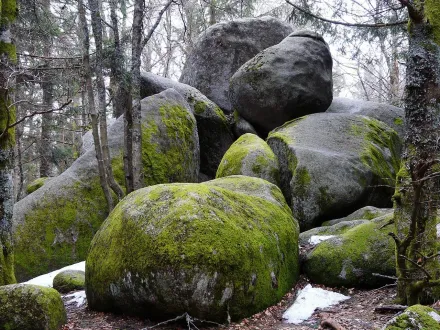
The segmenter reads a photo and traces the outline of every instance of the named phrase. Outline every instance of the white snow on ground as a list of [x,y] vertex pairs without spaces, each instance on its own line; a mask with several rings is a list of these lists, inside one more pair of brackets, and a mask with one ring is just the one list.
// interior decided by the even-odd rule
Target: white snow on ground
[[340,302],[345,300],[350,299],[350,297],[337,293],[325,290],[318,288],[314,288],[309,284],[303,289],[299,291],[296,299],[292,306],[288,308],[282,317],[286,320],[287,323],[298,324],[308,319],[313,313],[316,308],[325,308],[336,304]]
[[60,272],[66,270],[78,270],[85,271],[85,261],[83,261],[57,270],[49,273],[47,274],[41,275],[26,282],[23,283],[26,284],[31,284],[49,287],[52,287],[53,283],[53,278]]
[[86,295],[84,290],[80,291],[78,291],[71,294],[69,294],[62,297],[66,298],[70,298],[70,299],[66,301],[66,305],[76,303],[76,306],[79,307],[83,306],[87,301],[86,299]]
[[436,227],[437,234],[437,238],[440,238],[440,224],[437,224]]
[[309,240],[309,244],[314,245],[316,245],[323,241],[327,240],[333,237],[335,237],[334,235],[324,236],[312,235]]

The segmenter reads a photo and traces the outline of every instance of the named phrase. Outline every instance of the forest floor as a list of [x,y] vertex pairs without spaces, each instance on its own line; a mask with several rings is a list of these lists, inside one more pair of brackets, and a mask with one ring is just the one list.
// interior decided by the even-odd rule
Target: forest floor
[[[392,304],[395,294],[395,287],[387,287],[371,290],[343,289],[334,289],[316,285],[312,286],[341,293],[350,296],[351,298],[334,306],[320,310],[315,310],[314,314],[306,321],[297,325],[283,323],[282,315],[295,299],[297,291],[305,287],[308,283],[307,279],[302,277],[295,287],[285,296],[280,303],[239,322],[222,327],[213,327],[203,323],[197,322],[189,329],[211,330],[216,329],[239,330],[260,330],[264,329],[277,330],[299,330],[322,329],[347,330],[357,330],[380,329],[397,313],[381,314],[374,311],[376,307]],[[154,327],[155,323],[131,317],[91,311],[86,306],[78,307],[71,304],[66,306],[68,315],[68,323],[61,329],[65,330],[78,329],[82,330],[109,329],[127,329],[132,330],[149,329],[184,330],[189,328],[186,322],[174,323]]]

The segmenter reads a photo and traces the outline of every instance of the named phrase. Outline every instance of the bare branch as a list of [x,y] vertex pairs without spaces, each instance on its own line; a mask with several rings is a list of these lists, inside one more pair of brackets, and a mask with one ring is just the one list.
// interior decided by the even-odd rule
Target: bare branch
[[375,28],[393,27],[394,26],[404,25],[408,23],[408,21],[401,21],[389,23],[381,23],[369,24],[355,23],[351,23],[333,20],[327,19],[323,17],[314,14],[295,4],[294,4],[288,0],[285,0],[286,2],[296,9],[316,19],[329,23],[337,25],[341,25],[351,27]]
[[154,24],[150,29],[147,35],[142,41],[142,46],[140,47],[144,48],[145,46],[151,38],[154,32],[159,24],[161,20],[163,15],[168,8],[174,1],[175,0],[168,0],[168,1],[164,6],[159,13],[157,18]]

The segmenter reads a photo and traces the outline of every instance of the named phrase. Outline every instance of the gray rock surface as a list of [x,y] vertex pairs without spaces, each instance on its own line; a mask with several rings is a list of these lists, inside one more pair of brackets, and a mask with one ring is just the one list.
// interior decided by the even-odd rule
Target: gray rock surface
[[195,88],[145,71],[141,76],[141,97],[144,98],[161,92],[169,88],[173,88],[185,98],[194,114],[197,124],[200,148],[200,172],[204,174],[211,179],[215,177],[216,171],[223,156],[234,141],[234,137],[223,111],[214,103]]
[[404,109],[388,104],[368,101],[353,99],[339,97],[335,97],[332,103],[326,112],[329,113],[348,113],[362,115],[372,117],[385,123],[396,131],[403,140],[404,134],[404,118],[405,116]]
[[59,293],[55,289],[35,285],[23,284],[11,284],[13,285],[0,286],[0,329],[11,330],[30,330],[34,329],[57,330],[61,328],[61,326],[67,322],[67,318],[65,308],[63,302]]
[[[95,151],[91,150],[80,157],[63,173],[46,182],[43,186],[14,205],[13,224],[13,233],[15,248],[15,272],[18,280],[22,281],[77,262],[85,259],[90,242],[96,232],[108,214],[108,208],[99,181]],[[145,185],[174,182],[198,182],[199,153],[196,123],[187,103],[179,93],[170,89],[159,94],[142,100],[142,133],[144,180]],[[112,165],[116,180],[123,186],[124,181],[123,166],[123,118],[121,117],[108,129],[109,145],[112,161]]]
[[365,205],[372,205],[378,207],[390,207],[394,188],[395,176],[400,166],[401,141],[396,132],[381,122],[369,117],[347,114],[331,114],[324,113],[310,115],[290,122],[271,132],[267,140],[269,145],[277,156],[280,164],[280,186],[293,211],[294,216],[298,220],[303,231],[320,225],[324,220],[331,219],[354,211]]
[[264,140],[253,134],[247,133],[234,142],[224,156],[217,171],[216,178],[219,178],[234,175],[242,175],[264,179],[276,185],[279,185],[279,166],[277,158]]
[[288,121],[309,114],[323,112],[328,108],[332,101],[333,90],[332,77],[332,59],[328,45],[320,35],[309,31],[299,31],[291,34],[280,43],[264,50],[251,59],[240,67],[230,80],[230,100],[233,108],[238,111],[240,115],[254,126],[260,134],[265,134]]
[[218,23],[210,27],[200,35],[187,59],[181,76],[180,81],[196,88],[228,113],[233,111],[228,96],[229,80],[239,67],[262,50],[278,43],[293,31],[291,26],[273,17],[261,17],[257,18],[245,18],[227,22]]
[[337,219],[330,220],[323,223],[323,226],[331,226],[340,222],[350,221],[355,220],[361,220],[363,219],[370,220],[390,214],[394,212],[392,208],[378,208],[371,206],[366,206],[352,213],[345,217]]
[[258,133],[252,125],[247,121],[239,115],[237,111],[234,111],[232,129],[235,136],[237,138],[247,133],[252,133],[250,134],[258,135]]
[[161,320],[173,318],[187,312],[193,317],[222,323],[247,317],[276,303],[291,289],[299,276],[298,247],[298,226],[279,188],[264,180],[243,176],[233,176],[198,184],[169,184],[152,186],[133,192],[120,203],[106,220],[94,238],[86,262],[86,292],[89,307],[94,310],[120,312]]

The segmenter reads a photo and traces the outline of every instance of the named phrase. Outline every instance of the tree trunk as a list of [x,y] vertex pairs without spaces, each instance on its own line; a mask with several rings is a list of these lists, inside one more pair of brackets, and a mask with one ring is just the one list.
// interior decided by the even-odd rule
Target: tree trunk
[[[52,122],[53,113],[49,112],[50,113],[42,114],[40,150],[40,169],[39,177],[47,177],[51,176],[52,154],[51,142]],[[53,101],[53,86],[52,77],[46,73],[42,78],[43,82],[41,84],[43,95],[43,104],[47,106],[47,110],[52,109]],[[43,56],[50,57],[52,44],[50,35],[49,33],[43,37]],[[44,0],[42,3],[44,13],[50,20],[51,16],[50,5],[51,0]],[[45,67],[49,67],[48,63],[46,63]]]
[[409,38],[409,47],[407,67],[405,107],[406,129],[402,166],[397,178],[396,192],[394,196],[395,206],[395,220],[397,236],[395,236],[398,280],[398,299],[404,304],[412,305],[429,300],[440,298],[440,265],[437,248],[437,233],[436,228],[439,205],[440,180],[438,174],[440,170],[438,134],[440,127],[440,78],[438,68],[438,57],[440,53],[439,40],[435,36],[440,36],[440,17],[427,17],[427,13],[433,10],[434,1],[426,1],[423,9],[412,7],[403,2],[408,8],[411,19]]
[[83,0],[78,0],[78,7],[79,21],[82,28],[83,50],[83,62],[85,85],[88,97],[88,104],[92,127],[92,132],[97,160],[100,183],[108,205],[109,213],[113,208],[113,199],[107,182],[106,173],[104,165],[98,129],[98,117],[95,106],[92,82],[92,75],[89,56],[89,49],[90,47],[89,36]]
[[[129,125],[127,130],[131,132],[132,143],[131,148],[131,162],[133,189],[136,190],[142,188],[143,184],[142,171],[142,161],[141,152],[142,148],[141,141],[141,122],[140,71],[141,62],[142,42],[143,20],[143,14],[145,5],[143,0],[135,0],[134,6],[132,32],[132,57],[131,70],[132,80],[131,91],[133,103],[131,110],[131,128]],[[127,150],[130,154],[130,149]]]
[[8,80],[11,66],[16,60],[16,50],[14,45],[11,40],[11,23],[15,20],[16,14],[16,0],[2,0],[0,27],[0,130],[0,285],[5,285],[16,282],[14,274],[14,263],[12,233],[12,218],[14,201],[12,176],[14,161],[15,132],[13,128],[9,128],[10,124],[14,123],[15,119],[15,108],[10,106],[12,97],[11,94],[11,87],[12,81]]
[[98,1],[96,0],[88,0],[91,13],[92,28],[95,40],[96,54],[95,68],[97,89],[98,93],[99,116],[100,139],[102,151],[103,163],[105,170],[107,181],[109,185],[120,201],[124,197],[124,193],[122,189],[116,181],[114,177],[111,165],[110,153],[108,143],[106,112],[106,94],[102,63],[104,59],[103,56],[103,39],[102,41],[103,32]]

